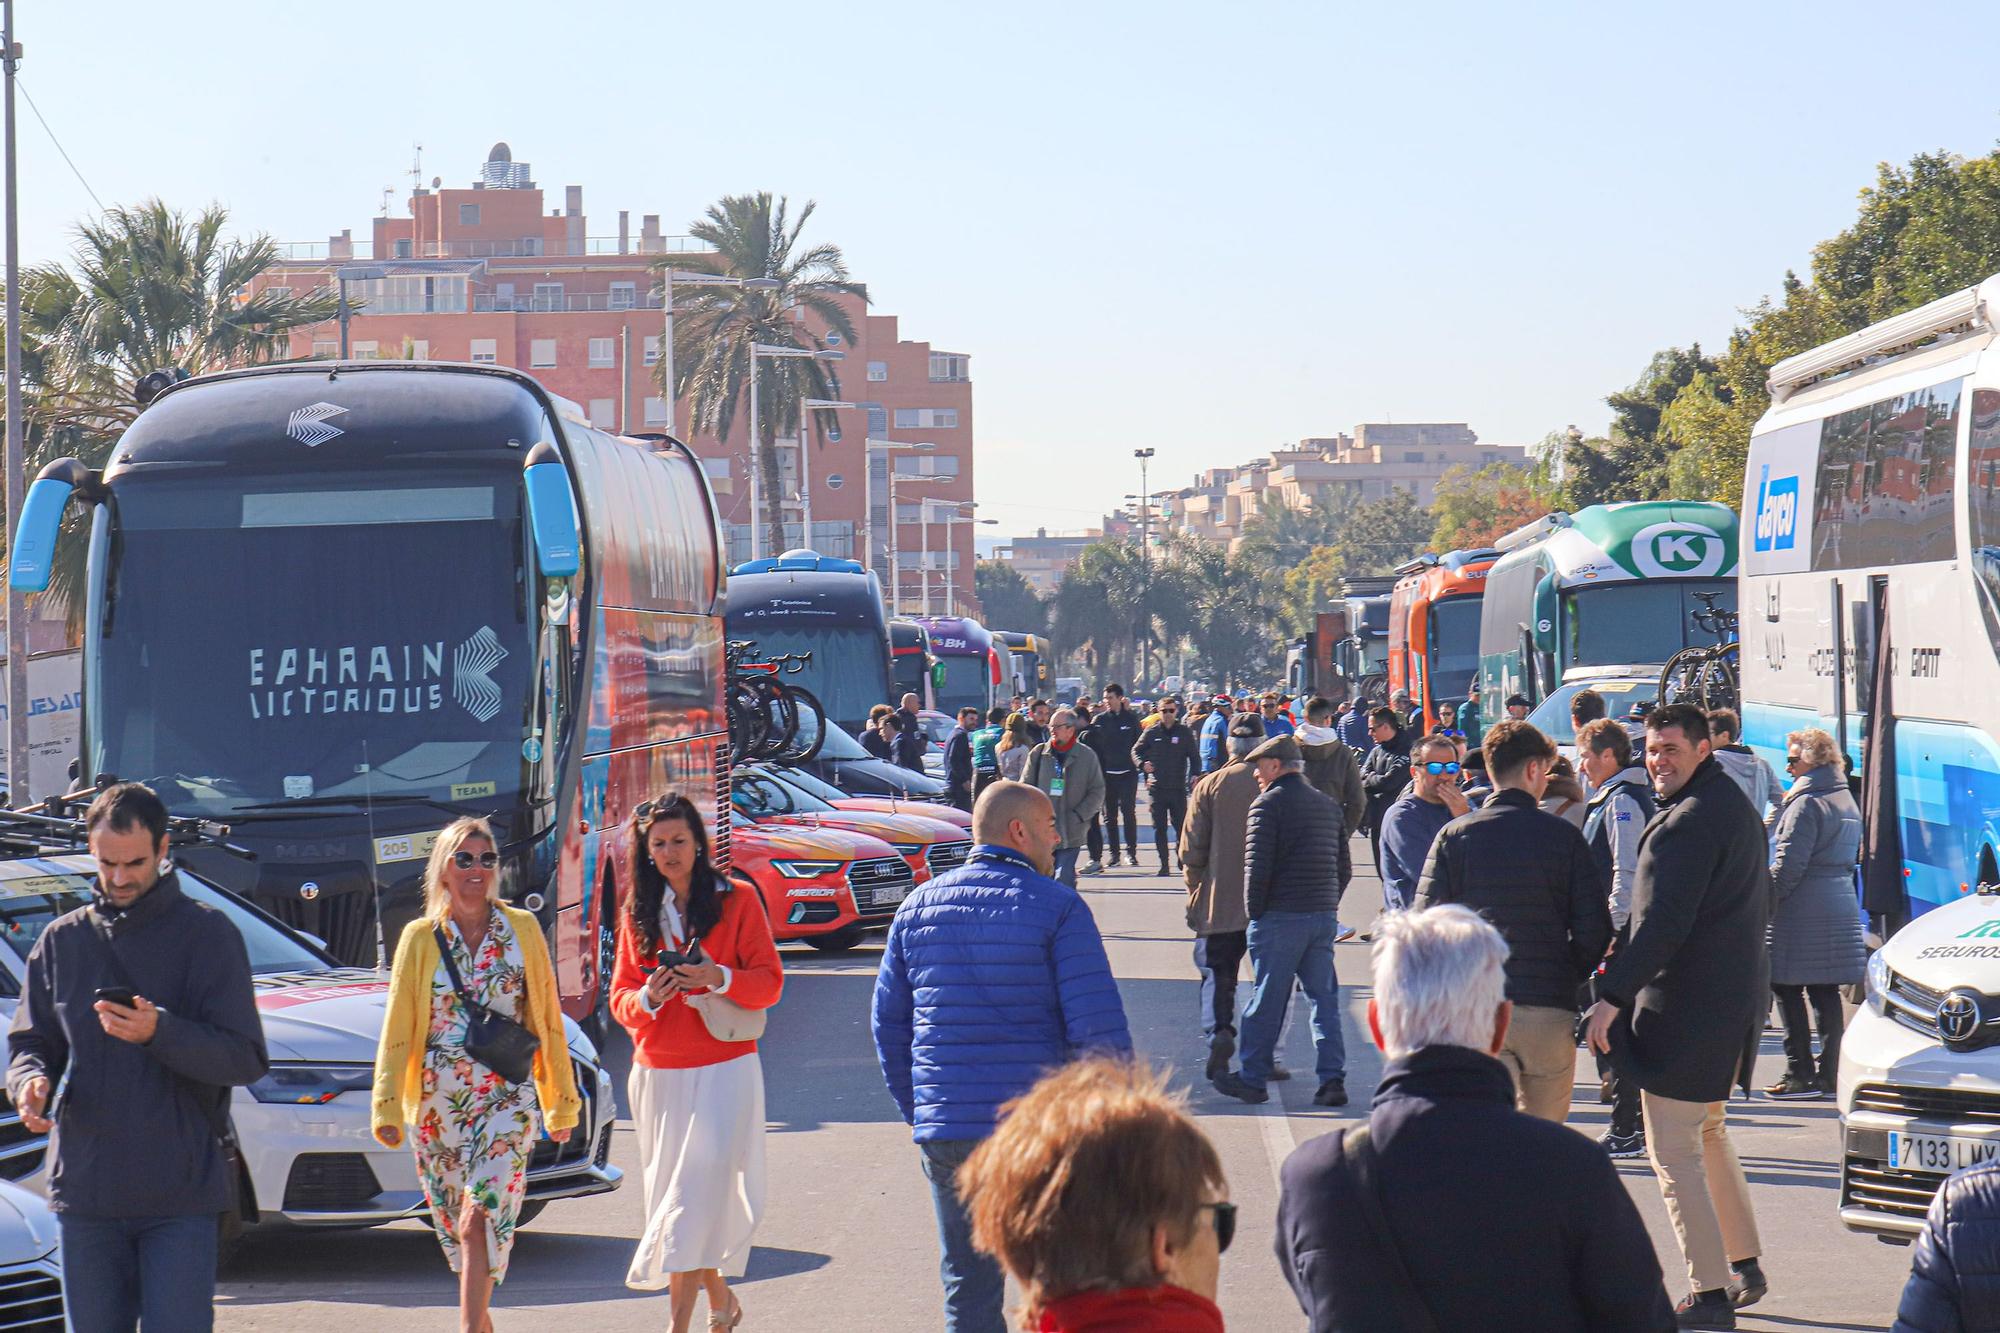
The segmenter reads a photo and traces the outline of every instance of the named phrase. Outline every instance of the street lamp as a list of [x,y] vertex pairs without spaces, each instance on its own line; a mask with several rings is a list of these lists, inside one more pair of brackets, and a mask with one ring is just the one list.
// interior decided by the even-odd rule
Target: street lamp
[[[1149,504],[1145,497],[1149,489],[1147,470],[1150,459],[1155,456],[1155,448],[1149,447],[1133,450],[1133,456],[1139,461],[1142,477],[1139,514],[1141,530],[1141,558],[1143,595],[1150,596]],[[1138,645],[1141,662],[1141,675],[1145,674],[1149,658],[1150,624],[1141,632]]]
[[[936,448],[933,442],[907,443],[872,438],[864,439],[864,537],[862,562],[866,568],[874,569],[872,489],[872,463],[875,452],[892,453],[898,451],[930,451]],[[892,499],[891,520],[891,548],[893,548],[894,518]],[[889,470],[893,471],[893,459],[884,461]]]
[[[751,466],[751,523],[750,542],[752,559],[758,558],[761,472],[757,455],[759,446],[759,408],[757,362],[764,359],[811,359],[834,361],[844,359],[844,352],[833,349],[814,349],[751,343],[752,358],[749,392],[749,451]],[[774,540],[774,544],[782,546],[782,525]],[[779,518],[782,524],[782,500]]]
[[[802,503],[802,523],[807,546],[812,546],[812,506],[806,418],[802,410],[799,425],[800,475],[800,491]],[[809,398],[802,401],[802,409],[809,410],[861,409],[865,404],[836,400]]]
[[956,594],[958,590],[953,576],[955,572],[952,566],[952,526],[961,521],[976,525],[998,526],[999,520],[977,518],[961,511],[977,508],[977,501],[931,501],[930,504],[948,506],[944,515],[945,533],[946,567],[944,581],[947,604],[947,615],[956,616]]
[[[900,608],[899,517],[896,504],[896,489],[898,482],[921,484],[937,484],[954,479],[929,475],[896,473],[892,464],[888,476],[889,492],[891,591],[891,615],[899,614]],[[927,526],[923,526],[925,541],[925,553],[927,558]],[[920,506],[920,527],[922,524],[922,510]],[[923,613],[928,614],[927,604]],[[927,594],[927,574],[925,588]]]
[[349,334],[351,310],[346,293],[346,282],[375,280],[387,277],[388,267],[381,265],[361,265],[351,264],[338,267],[335,273],[338,291],[337,312],[340,336],[340,356],[344,361],[349,355]]
[[770,290],[779,288],[783,285],[779,279],[767,277],[742,278],[719,274],[690,271],[674,271],[670,265],[661,269],[663,308],[663,345],[661,351],[664,373],[664,396],[666,401],[667,435],[678,439],[675,430],[676,386],[674,376],[674,328],[673,285],[732,287],[747,290]]

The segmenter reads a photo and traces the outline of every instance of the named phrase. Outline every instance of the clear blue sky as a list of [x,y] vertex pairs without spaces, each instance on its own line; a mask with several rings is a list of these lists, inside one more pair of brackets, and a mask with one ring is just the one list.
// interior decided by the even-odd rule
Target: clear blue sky
[[[1488,441],[1525,444],[1566,423],[1601,428],[1604,394],[1632,380],[1655,348],[1697,339],[1719,346],[1736,316],[1848,220],[1877,163],[1939,148],[1977,155],[2000,137],[2000,6],[1927,3],[1920,19],[1878,3],[1356,4],[698,4],[215,0],[169,8],[127,0],[19,0],[24,82],[101,199],[227,205],[240,229],[311,241],[374,216],[384,184],[406,194],[412,142],[424,143],[423,172],[462,186],[495,139],[506,139],[547,189],[582,184],[593,231],[613,232],[617,209],[656,213],[676,232],[720,194],[764,188],[820,203],[813,235],[836,242],[906,334],[973,355],[981,498],[999,533],[1084,526],[1138,484],[1132,449],[1155,446],[1154,486],[1364,420],[1466,420]],[[57,258],[92,202],[22,107],[23,259]]]

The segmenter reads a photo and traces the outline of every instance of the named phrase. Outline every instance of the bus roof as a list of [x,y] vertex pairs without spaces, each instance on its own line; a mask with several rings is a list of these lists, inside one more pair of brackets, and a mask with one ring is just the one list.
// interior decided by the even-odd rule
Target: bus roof
[[928,631],[920,624],[906,619],[892,619],[889,623],[892,654],[899,656],[915,653],[928,653],[930,644]]
[[1398,573],[1404,575],[1394,589],[1397,595],[1412,598],[1421,596],[1425,601],[1436,601],[1448,597],[1482,592],[1487,572],[1500,556],[1495,548],[1483,547],[1451,551],[1441,556],[1428,553],[1400,567]]
[[770,565],[772,561],[757,561],[734,567],[726,587],[726,622],[729,633],[754,636],[759,621],[809,621],[815,624],[870,627],[887,636],[888,624],[878,582],[872,573],[808,568],[776,568],[754,571],[751,565]]
[[933,654],[939,656],[967,656],[984,657],[992,647],[992,634],[979,622],[970,618],[954,617],[915,617],[917,623],[923,625],[930,634]]
[[1652,578],[1734,577],[1738,567],[1738,521],[1734,509],[1720,503],[1688,501],[1641,501],[1592,506],[1570,513],[1555,512],[1504,537],[1497,545],[1506,552],[1490,569],[1493,574],[1531,562],[1545,566],[1562,586]]

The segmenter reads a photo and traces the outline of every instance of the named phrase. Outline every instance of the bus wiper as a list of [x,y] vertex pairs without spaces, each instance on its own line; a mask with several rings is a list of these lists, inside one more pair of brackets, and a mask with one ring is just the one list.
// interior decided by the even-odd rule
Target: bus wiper
[[437,798],[411,793],[388,793],[370,797],[360,796],[328,795],[269,802],[244,804],[233,807],[231,813],[271,811],[276,812],[295,809],[311,809],[332,806],[351,806],[359,810],[369,805],[424,805],[458,816],[484,817],[487,812]]

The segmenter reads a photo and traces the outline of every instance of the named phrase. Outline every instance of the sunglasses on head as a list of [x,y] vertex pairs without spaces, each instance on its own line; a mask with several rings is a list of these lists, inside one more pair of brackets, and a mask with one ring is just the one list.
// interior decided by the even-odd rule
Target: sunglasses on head
[[635,818],[642,821],[657,812],[663,812],[677,803],[680,798],[676,796],[661,795],[644,801],[635,806],[633,813]]
[[1435,775],[1442,774],[1448,774],[1455,775],[1461,772],[1461,765],[1454,761],[1429,761],[1424,764],[1424,768],[1427,773]]
[[475,864],[482,868],[489,869],[494,868],[499,862],[499,855],[491,850],[476,854],[462,849],[451,854],[452,864],[462,870],[471,869]]
[[1215,1214],[1214,1224],[1218,1245],[1218,1253],[1227,1252],[1235,1234],[1237,1217],[1237,1205],[1227,1202],[1216,1202],[1200,1205],[1205,1209],[1212,1209]]

